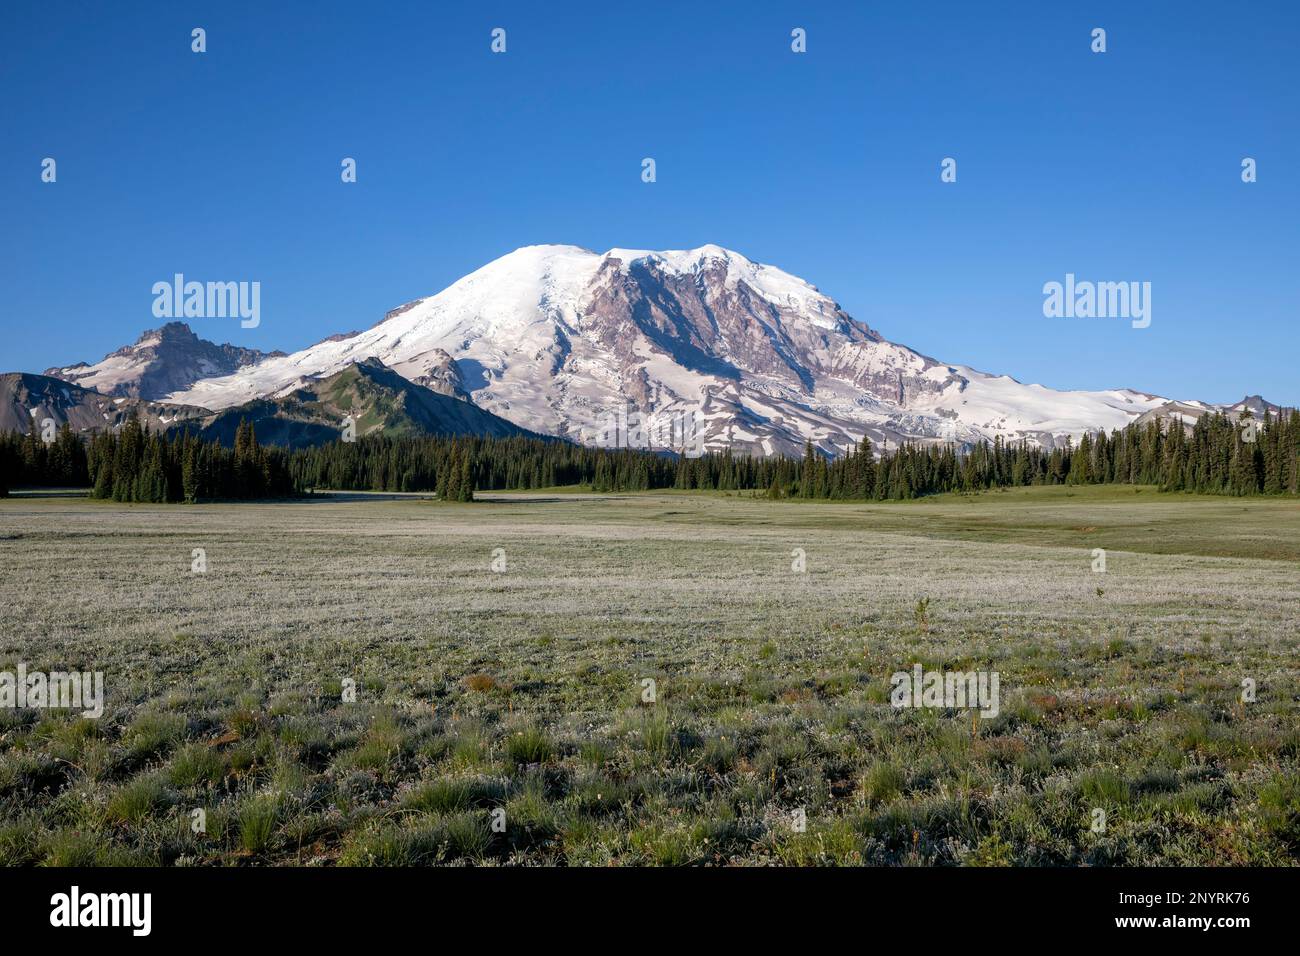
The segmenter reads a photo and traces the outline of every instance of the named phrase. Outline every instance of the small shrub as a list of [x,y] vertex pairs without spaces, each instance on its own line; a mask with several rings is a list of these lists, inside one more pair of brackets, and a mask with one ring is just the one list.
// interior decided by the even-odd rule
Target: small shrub
[[863,800],[869,805],[887,804],[901,793],[906,784],[906,777],[902,770],[892,763],[882,762],[874,765],[864,774],[861,781],[860,790]]
[[1292,774],[1272,779],[1260,789],[1258,797],[1259,812],[1264,828],[1278,838],[1292,850],[1300,849],[1300,775]]
[[1079,782],[1079,791],[1085,799],[1095,804],[1118,804],[1127,803],[1131,794],[1131,787],[1118,773],[1103,768],[1092,770],[1084,774]]
[[163,713],[145,713],[136,719],[123,734],[122,740],[130,757],[137,761],[145,760],[158,755],[170,749],[174,743],[182,737],[186,728],[185,718],[179,714]]
[[468,690],[480,693],[487,693],[498,688],[499,684],[493,676],[483,673],[479,673],[467,676],[464,680],[464,684]]
[[220,782],[225,772],[225,761],[214,749],[199,743],[190,743],[179,749],[173,757],[167,772],[171,785],[182,790]]
[[404,810],[428,813],[442,813],[461,812],[486,804],[503,796],[504,788],[494,782],[470,777],[445,777],[423,783],[404,795],[401,800],[401,805]]
[[168,801],[163,781],[160,775],[150,774],[137,777],[123,785],[110,799],[107,809],[108,818],[119,822],[138,825],[150,816],[153,811],[166,805]]
[[241,848],[251,853],[263,853],[269,848],[272,842],[280,812],[280,798],[274,794],[259,794],[248,801],[239,809],[238,820],[239,842]]
[[930,600],[927,596],[918,599],[914,609],[914,620],[917,630],[922,633],[928,633],[930,625],[928,613],[929,612]]
[[505,747],[507,757],[516,764],[542,763],[550,759],[555,751],[553,744],[543,731],[536,727],[530,726],[514,732],[506,738]]

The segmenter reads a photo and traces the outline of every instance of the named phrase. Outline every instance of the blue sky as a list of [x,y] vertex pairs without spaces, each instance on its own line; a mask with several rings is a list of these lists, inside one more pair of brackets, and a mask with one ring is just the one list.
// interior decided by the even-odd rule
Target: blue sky
[[[1300,5],[1291,2],[931,3],[81,3],[9,1],[0,7],[0,324],[3,371],[95,360],[153,326],[151,285],[180,271],[194,279],[261,281],[262,325],[247,331],[235,320],[194,320],[201,337],[262,348],[298,349],[331,333],[369,326],[397,304],[430,293],[517,246],[550,241],[592,247],[683,248],[714,242],[804,277],[889,338],[938,358],[1057,387],[1135,387],[1167,395],[1230,402],[1248,391],[1300,405],[1297,273],[1300,262],[1300,65]],[[1152,282],[1152,326],[1138,331],[1121,319],[1044,319],[1042,285],[1070,272],[1082,279]],[[340,183],[342,157],[357,158],[358,183]],[[489,52],[492,28],[507,29],[507,54]],[[190,52],[192,27],[207,29],[208,53]],[[942,158],[958,160],[958,182],[939,182]],[[1241,183],[1241,159],[1256,158],[1259,182]],[[807,29],[808,53],[790,52],[792,28]],[[41,159],[57,159],[58,182],[40,182]],[[1107,29],[1107,53],[1090,52],[1092,28]],[[641,159],[656,159],[658,182],[641,182]]]

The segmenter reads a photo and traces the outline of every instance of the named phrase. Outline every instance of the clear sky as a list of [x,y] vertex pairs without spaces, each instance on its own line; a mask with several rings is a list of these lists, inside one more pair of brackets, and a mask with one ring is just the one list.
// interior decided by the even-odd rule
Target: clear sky
[[[523,244],[556,242],[590,247],[683,248],[714,242],[804,277],[887,337],[937,358],[1056,387],[1136,387],[1172,397],[1232,401],[1251,391],[1283,404],[1300,404],[1300,297],[1300,2],[954,2],[354,3],[89,3],[7,0],[0,6],[0,372],[96,360],[153,326],[151,285],[180,271],[194,280],[260,281],[262,325],[247,331],[228,318],[191,322],[203,338],[292,351],[333,333],[358,328]],[[1088,280],[1152,282],[1152,325],[1134,330],[1125,319],[1044,318],[1042,285],[1069,274]],[[357,159],[358,183],[340,182],[341,158]],[[191,28],[206,28],[208,52],[191,53]],[[1258,183],[1241,182],[1242,157],[1257,159]],[[790,51],[792,28],[807,29],[807,54]],[[42,158],[57,159],[57,183],[40,182]],[[940,182],[942,158],[957,159],[957,183]],[[507,53],[490,52],[492,28],[506,28]],[[657,183],[641,182],[642,158],[657,160]],[[1107,53],[1091,52],[1093,27],[1107,30]]]

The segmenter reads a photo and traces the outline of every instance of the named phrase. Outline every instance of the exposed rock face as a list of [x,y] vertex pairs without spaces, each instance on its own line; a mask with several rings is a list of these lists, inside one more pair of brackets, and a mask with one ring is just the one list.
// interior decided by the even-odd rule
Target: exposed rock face
[[1257,395],[1250,395],[1245,397],[1240,401],[1228,407],[1226,411],[1235,417],[1245,410],[1249,410],[1254,418],[1262,420],[1266,413],[1275,418],[1284,410],[1280,407]]
[[184,389],[202,379],[231,374],[241,368],[284,353],[268,353],[227,344],[220,345],[201,339],[184,322],[170,322],[159,328],[144,332],[135,344],[121,348],[93,365],[85,363],[47,370],[44,374],[94,389],[106,395],[154,400]]
[[464,400],[469,400],[470,396],[465,390],[463,381],[459,369],[450,355],[442,349],[435,349],[433,363],[425,374],[415,377],[412,381],[439,394]]
[[0,430],[41,431],[44,420],[51,419],[57,429],[67,422],[75,432],[82,434],[118,428],[133,415],[154,431],[163,431],[183,422],[196,422],[210,413],[205,409],[149,401],[127,397],[111,397],[53,377],[24,373],[0,373]]

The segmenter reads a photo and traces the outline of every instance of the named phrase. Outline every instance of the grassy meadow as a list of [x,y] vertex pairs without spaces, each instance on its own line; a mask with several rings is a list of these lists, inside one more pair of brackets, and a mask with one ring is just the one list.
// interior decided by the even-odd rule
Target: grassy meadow
[[[380,865],[471,864],[1266,865],[1300,861],[1300,501],[1172,495],[1117,486],[1041,488],[881,504],[772,502],[727,494],[497,495],[468,505],[374,495],[276,504],[124,505],[65,496],[0,500],[0,669],[103,671],[107,709],[97,721],[63,711],[0,709],[0,865]],[[890,675],[919,663],[928,669],[997,671],[1002,695],[999,715],[890,706]],[[192,571],[193,549],[204,549],[206,573]],[[1105,549],[1106,571],[1093,571],[1096,548]]]

